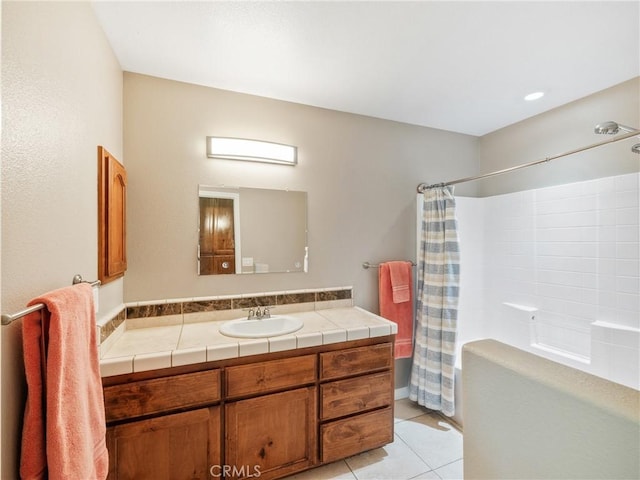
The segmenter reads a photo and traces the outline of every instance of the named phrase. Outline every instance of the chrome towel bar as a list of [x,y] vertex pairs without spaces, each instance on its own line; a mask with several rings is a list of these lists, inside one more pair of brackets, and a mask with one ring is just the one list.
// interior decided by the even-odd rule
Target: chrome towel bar
[[[364,262],[361,266],[365,269],[374,268],[378,268],[379,266],[379,264],[375,264],[368,262]],[[416,263],[415,263],[411,261],[412,266],[416,266]]]
[[[26,308],[17,312],[13,314],[1,314],[1,325],[8,325],[12,323],[12,322],[29,314],[45,308],[45,304],[39,303]],[[86,282],[83,280],[81,275],[78,274],[73,277],[72,284],[85,283],[89,283],[92,287],[101,285],[100,279],[92,282]]]

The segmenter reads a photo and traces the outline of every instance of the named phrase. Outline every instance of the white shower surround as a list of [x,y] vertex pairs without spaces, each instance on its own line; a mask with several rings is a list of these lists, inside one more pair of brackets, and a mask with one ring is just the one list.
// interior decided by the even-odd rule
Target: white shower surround
[[[459,373],[462,344],[476,339],[493,338],[539,355],[640,390],[640,173],[630,174],[482,198],[457,197],[456,201],[461,253],[460,293],[457,348]],[[459,376],[457,375],[456,418],[462,424]],[[418,219],[421,214],[421,195],[418,195]],[[514,308],[504,303],[526,308]]]
[[[625,175],[482,198],[456,198],[461,250],[461,284],[458,347],[475,338],[493,338],[636,389],[640,389],[640,172]],[[504,306],[504,303],[536,308],[536,312]]]

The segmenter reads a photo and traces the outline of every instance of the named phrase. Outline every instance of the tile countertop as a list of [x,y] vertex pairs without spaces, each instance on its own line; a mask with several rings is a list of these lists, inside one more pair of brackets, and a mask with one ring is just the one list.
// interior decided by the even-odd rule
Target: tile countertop
[[219,332],[219,327],[225,321],[214,321],[142,328],[125,330],[102,356],[100,362],[101,373],[103,377],[184,365],[315,346],[389,335],[397,333],[397,324],[358,307],[348,307],[286,314],[302,319],[304,324],[301,329],[291,334],[255,339],[244,339],[225,336]]

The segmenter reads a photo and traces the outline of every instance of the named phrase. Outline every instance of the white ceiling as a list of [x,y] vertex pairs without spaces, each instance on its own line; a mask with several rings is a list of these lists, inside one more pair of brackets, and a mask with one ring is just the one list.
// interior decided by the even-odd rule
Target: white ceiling
[[[482,135],[640,75],[640,0],[619,2],[605,1],[496,2],[474,1],[359,2],[307,1],[286,2],[96,1],[93,6],[123,70],[229,90],[474,135]],[[541,89],[547,95],[535,102],[524,102],[524,95]]]

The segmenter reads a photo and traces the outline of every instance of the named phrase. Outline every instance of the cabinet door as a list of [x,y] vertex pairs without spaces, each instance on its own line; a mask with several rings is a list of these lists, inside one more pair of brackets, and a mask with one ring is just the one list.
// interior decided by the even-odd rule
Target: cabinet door
[[107,440],[110,466],[108,480],[139,480],[210,479],[211,468],[219,468],[221,461],[220,451],[221,431],[220,406],[206,408],[114,426],[107,429]]
[[314,465],[317,461],[316,386],[229,403],[225,407],[225,463],[231,478],[247,478],[259,476],[261,480],[279,478]]
[[98,246],[98,276],[102,283],[106,283],[123,275],[127,268],[126,243],[126,197],[127,175],[124,166],[103,147],[99,145],[98,150]]

